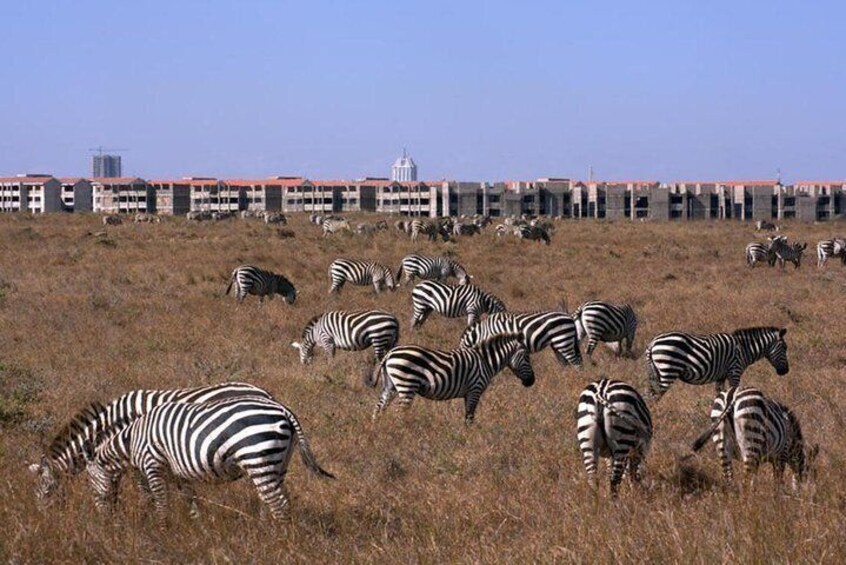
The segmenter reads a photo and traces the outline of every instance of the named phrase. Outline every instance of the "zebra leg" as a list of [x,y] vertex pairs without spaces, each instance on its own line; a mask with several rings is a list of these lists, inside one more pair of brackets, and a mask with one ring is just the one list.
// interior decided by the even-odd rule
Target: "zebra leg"
[[177,489],[181,497],[187,499],[189,510],[189,514],[192,519],[198,519],[200,515],[199,509],[197,503],[197,498],[193,486],[189,481],[181,479],[177,479]]
[[143,473],[138,470],[134,470],[133,474],[133,479],[139,490],[143,504],[147,506],[151,505],[153,501],[152,492],[150,486]]
[[592,358],[592,354],[596,347],[598,343],[596,337],[590,336],[586,352],[588,357],[592,364],[596,364]]
[[475,413],[481,396],[481,391],[470,391],[465,398],[465,424],[469,425],[473,423],[475,417]]
[[724,478],[727,485],[732,485],[733,483],[732,457],[731,448],[728,444],[727,439],[725,436],[728,425],[724,422],[717,438],[716,449],[719,457]]
[[278,520],[285,517],[288,505],[288,501],[284,490],[284,480],[288,469],[280,469],[276,472],[268,474],[262,471],[254,470],[251,475],[248,470],[243,469],[253,483],[258,493],[259,497],[269,508],[274,519]]
[[618,452],[613,454],[611,466],[611,494],[613,498],[617,496],[619,486],[623,478],[628,460],[627,454],[625,453]]
[[415,311],[412,318],[412,322],[411,326],[412,330],[419,328],[425,322],[432,310],[425,307],[419,311]]
[[167,491],[165,482],[163,476],[163,468],[148,455],[143,461],[143,467],[141,470],[150,489],[154,506],[160,521],[160,525],[164,525],[161,521],[165,517],[168,505],[167,500]]
[[380,398],[372,415],[372,420],[376,420],[379,415],[392,401],[396,395],[397,392],[389,376],[385,375],[383,378],[384,382],[383,389]]
[[628,472],[630,480],[635,484],[640,484],[643,478],[642,471],[644,456],[642,446],[638,446],[632,450],[628,458]]

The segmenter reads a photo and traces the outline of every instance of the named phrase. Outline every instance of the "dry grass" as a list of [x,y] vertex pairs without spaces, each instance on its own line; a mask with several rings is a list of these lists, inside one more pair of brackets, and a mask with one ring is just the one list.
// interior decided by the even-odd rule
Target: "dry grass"
[[[745,267],[743,249],[755,236],[750,226],[732,222],[687,224],[562,222],[551,247],[484,234],[457,244],[411,243],[392,234],[324,239],[302,216],[292,218],[296,238],[281,238],[276,229],[255,221],[192,225],[176,219],[159,225],[123,225],[103,230],[98,218],[85,216],[5,217],[0,219],[0,473],[2,484],[0,559],[27,562],[62,561],[379,561],[465,562],[524,561],[839,561],[846,550],[846,487],[844,421],[846,358],[844,351],[846,270],[833,262],[825,272],[816,271],[812,257],[800,271]],[[792,372],[782,379],[764,362],[749,369],[744,379],[794,407],[810,439],[824,445],[816,484],[797,495],[776,489],[766,468],[754,487],[744,492],[723,491],[713,451],[679,462],[706,421],[713,388],[675,385],[653,410],[656,432],[644,491],[625,488],[616,504],[609,499],[606,481],[597,496],[587,487],[576,443],[574,413],[578,394],[587,381],[606,375],[645,386],[643,360],[615,360],[606,349],[597,351],[597,365],[580,372],[560,368],[549,350],[533,358],[539,381],[528,391],[505,372],[483,398],[474,427],[464,427],[461,402],[435,403],[417,399],[407,415],[391,410],[373,427],[368,419],[379,393],[360,384],[373,354],[340,352],[332,364],[319,354],[313,366],[301,367],[290,345],[311,315],[332,308],[383,308],[396,313],[403,323],[403,340],[447,349],[457,342],[463,322],[433,316],[417,334],[409,333],[410,290],[375,297],[368,288],[346,287],[339,298],[328,297],[327,265],[338,256],[377,258],[396,267],[403,255],[416,249],[434,253],[449,249],[472,271],[478,284],[500,296],[512,310],[554,308],[566,296],[570,309],[590,297],[630,302],[641,317],[637,351],[658,332],[674,329],[707,332],[767,324],[787,326]],[[295,458],[287,483],[292,500],[290,521],[277,524],[262,520],[261,504],[248,483],[199,488],[206,502],[200,522],[191,522],[179,503],[165,534],[153,529],[132,485],[124,489],[122,511],[111,519],[96,514],[82,477],[67,483],[65,499],[44,512],[35,506],[26,463],[37,458],[44,442],[78,409],[93,399],[107,400],[133,388],[183,387],[232,379],[246,380],[269,389],[300,416],[320,463],[340,478],[332,483],[310,477]],[[290,308],[278,299],[260,308],[253,296],[241,307],[221,295],[232,267],[250,262],[285,273],[301,290],[297,304]],[[787,225],[787,234],[811,242],[845,231],[843,224]]]

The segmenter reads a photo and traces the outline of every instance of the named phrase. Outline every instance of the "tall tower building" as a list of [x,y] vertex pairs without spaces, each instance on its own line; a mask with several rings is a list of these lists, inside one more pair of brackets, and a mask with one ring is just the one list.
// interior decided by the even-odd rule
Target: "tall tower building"
[[102,154],[93,156],[92,176],[96,178],[108,178],[121,177],[122,175],[121,156],[115,155]]
[[417,181],[417,166],[411,157],[407,153],[405,149],[403,149],[403,155],[395,160],[391,170],[391,179],[394,181]]

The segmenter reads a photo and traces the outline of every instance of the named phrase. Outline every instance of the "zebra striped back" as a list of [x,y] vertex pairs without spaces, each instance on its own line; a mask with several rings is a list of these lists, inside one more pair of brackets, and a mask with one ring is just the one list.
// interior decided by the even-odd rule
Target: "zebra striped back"
[[781,477],[786,466],[790,466],[794,476],[794,486],[805,479],[809,465],[818,453],[818,445],[806,452],[800,424],[792,411],[783,405],[767,398],[761,391],[750,387],[733,387],[716,397],[711,410],[712,426],[695,441],[692,447],[694,451],[700,450],[711,436],[716,446],[725,478],[730,484],[733,480],[732,459],[740,457],[743,461],[749,479],[763,461],[772,463],[777,478]]
[[391,290],[395,290],[397,286],[392,270],[379,262],[348,259],[341,258],[332,262],[328,271],[331,284],[329,294],[339,292],[346,282],[361,286],[372,284],[377,294],[385,287]]
[[649,450],[653,432],[650,412],[644,400],[634,387],[624,382],[608,379],[603,379],[588,385],[580,394],[577,417],[577,436],[586,472],[591,483],[595,483],[595,476],[598,457],[603,456],[611,458],[611,493],[615,496],[627,468],[632,481],[637,482],[641,481],[642,464]]
[[104,405],[96,401],[78,412],[54,438],[40,462],[30,465],[29,469],[40,478],[35,494],[41,501],[51,496],[58,488],[61,475],[78,473],[84,466],[84,447],[86,443],[99,444],[103,437],[124,428],[136,419],[156,406],[166,403],[202,403],[242,397],[251,397],[272,399],[271,394],[265,390],[247,383],[229,382],[209,386],[164,390],[133,390]]
[[421,233],[427,236],[430,241],[435,241],[440,234],[443,241],[449,241],[449,231],[442,226],[439,222],[429,220],[415,219],[411,221],[410,232],[412,241],[416,241]]
[[293,342],[291,346],[299,350],[301,364],[307,364],[312,360],[314,346],[317,345],[324,349],[329,357],[333,356],[336,348],[352,351],[360,351],[372,346],[377,362],[383,358],[386,352],[397,344],[400,333],[399,322],[395,316],[389,313],[375,310],[368,311],[333,311],[315,316],[307,324],[302,335],[302,342]]
[[166,403],[152,409],[98,447],[87,465],[90,482],[97,495],[98,505],[115,502],[120,478],[130,467],[139,472],[148,487],[160,516],[166,509],[164,475],[168,474],[183,482],[195,481],[224,482],[247,476],[254,484],[260,497],[269,506],[274,518],[281,518],[288,503],[282,487],[291,455],[292,442],[296,441],[304,463],[309,470],[320,477],[334,478],[317,464],[303,430],[294,414],[278,402],[262,398],[237,398],[216,402],[198,404]]
[[508,366],[526,387],[533,386],[535,378],[527,349],[522,340],[522,336],[514,334],[496,335],[472,348],[461,347],[451,351],[441,351],[415,346],[399,346],[391,350],[376,368],[367,384],[373,387],[382,378],[383,390],[373,415],[374,419],[398,395],[401,406],[408,407],[416,395],[435,400],[465,399],[465,423],[471,423],[481,396],[494,376]]
[[550,345],[560,363],[581,367],[582,359],[574,320],[564,312],[547,311],[545,312],[523,313],[500,312],[492,314],[485,319],[466,328],[460,342],[463,347],[472,347],[497,335],[511,333],[521,335],[530,352],[535,354]]
[[464,267],[449,257],[443,256],[429,256],[418,254],[411,254],[404,257],[395,277],[397,284],[401,282],[404,275],[406,284],[410,283],[417,278],[444,282],[450,277],[457,277],[459,286],[470,283],[470,277]]
[[755,242],[747,245],[746,250],[746,256],[747,266],[754,267],[759,262],[766,261],[771,268],[775,264],[776,256],[772,248],[771,244],[767,244]]
[[471,284],[463,285],[450,285],[434,281],[425,280],[417,284],[412,291],[412,303],[413,307],[412,330],[423,324],[430,313],[434,310],[444,316],[453,318],[467,315],[467,325],[473,325],[482,314],[491,314],[505,311],[505,305],[499,298]]
[[339,219],[327,218],[322,221],[323,234],[324,238],[331,234],[344,230],[352,233],[352,229],[347,219]]
[[233,270],[226,292],[227,296],[234,285],[236,290],[236,298],[240,304],[248,294],[257,295],[262,303],[266,295],[271,299],[276,293],[283,296],[287,304],[292,304],[296,301],[297,291],[293,284],[284,276],[250,265],[244,265]]
[[615,304],[599,301],[589,301],[580,306],[573,315],[578,333],[578,340],[588,337],[587,355],[591,356],[598,342],[605,342],[611,344],[618,357],[624,353],[623,345],[625,341],[625,354],[630,356],[638,323],[634,310],[627,304]]
[[832,239],[819,241],[817,247],[818,267],[823,268],[830,257],[840,257],[843,265],[846,266],[846,240],[839,238],[834,238]]
[[746,368],[761,359],[766,358],[780,376],[789,372],[786,343],[784,337],[787,329],[771,327],[757,327],[737,330],[730,334],[723,333],[704,335],[697,335],[678,332],[672,332],[659,335],[647,346],[645,356],[648,364],[650,389],[654,397],[661,397],[675,380],[679,379],[686,383],[700,385],[714,382],[718,394],[725,380],[729,380],[730,386],[738,386],[742,374]]

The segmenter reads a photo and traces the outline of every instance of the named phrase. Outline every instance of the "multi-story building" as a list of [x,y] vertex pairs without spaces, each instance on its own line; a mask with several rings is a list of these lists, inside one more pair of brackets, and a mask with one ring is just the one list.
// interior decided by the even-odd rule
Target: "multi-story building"
[[92,188],[91,182],[87,179],[76,177],[61,177],[61,197],[65,211],[74,212],[89,212],[93,211]]
[[121,156],[117,155],[100,154],[92,157],[92,177],[97,178],[116,178],[122,176]]
[[136,177],[120,177],[116,178],[95,178],[91,179],[93,198],[93,212],[98,213],[136,213],[140,212],[151,213],[156,213],[156,195],[152,187],[143,179]]
[[[840,181],[801,181],[793,184],[793,196],[798,199],[809,198],[814,200],[813,217],[806,217],[810,214],[803,214],[802,220],[825,220],[846,217],[846,181]],[[789,196],[785,196],[785,208],[789,203]],[[809,206],[799,207],[809,209]]]
[[282,210],[282,206],[284,186],[282,180],[273,178],[268,179],[233,179],[225,181],[228,186],[233,190],[237,190],[244,196],[244,209],[259,212],[278,212]]
[[189,181],[185,180],[157,179],[148,181],[155,195],[156,209],[156,213],[162,215],[176,216],[188,213],[191,209],[191,190]]
[[220,180],[210,177],[183,177],[183,181],[188,183],[190,194],[190,203],[191,211],[203,211],[235,213],[245,208],[245,195],[239,187],[232,187]]
[[59,212],[63,210],[61,194],[61,182],[53,176],[44,174],[26,174],[10,177],[0,177],[0,212],[23,212],[38,213]]
[[417,181],[417,166],[404,148],[403,155],[396,160],[393,165],[391,171],[391,180],[402,182],[410,182]]

